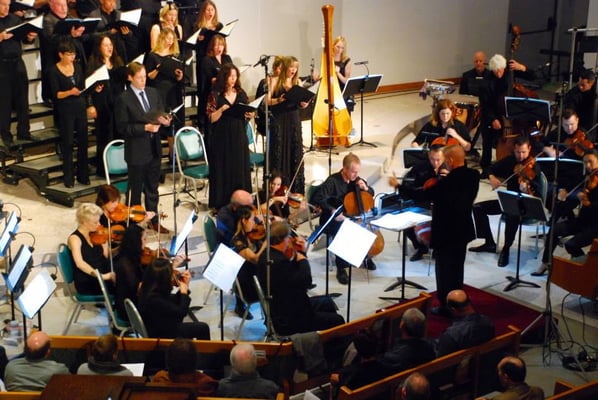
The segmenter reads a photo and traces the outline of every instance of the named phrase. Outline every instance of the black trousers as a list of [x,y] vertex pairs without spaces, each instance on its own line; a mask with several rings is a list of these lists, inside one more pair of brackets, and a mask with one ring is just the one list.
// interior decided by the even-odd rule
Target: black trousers
[[30,132],[28,101],[28,78],[24,62],[20,57],[13,61],[0,61],[0,82],[2,82],[3,89],[0,98],[0,133],[3,138],[11,136],[10,126],[11,124],[11,111],[15,110],[17,118],[17,136],[27,136]]
[[435,268],[437,291],[437,297],[442,307],[446,307],[446,297],[450,291],[463,288],[464,276],[464,264],[465,260],[467,243],[462,243],[464,244],[447,246],[437,246],[434,250],[436,263]]
[[484,171],[490,167],[492,159],[492,153],[493,147],[497,137],[502,132],[492,129],[489,122],[482,121],[480,125],[479,129],[481,129],[482,141],[482,154],[480,160],[480,165]]
[[[147,164],[135,165],[128,165],[128,173],[130,196],[130,204],[134,205],[141,204],[141,194],[143,193],[145,197],[145,207],[146,211],[151,211],[158,212],[159,192],[158,192],[161,162],[159,157],[151,157]],[[158,222],[158,216],[157,214],[152,222]]]
[[[473,205],[473,212],[477,238],[483,238],[489,243],[494,243],[492,232],[490,227],[488,215],[498,215],[503,214],[498,200],[490,200],[488,201],[480,202]],[[518,217],[507,215],[505,215],[505,240],[504,247],[508,248],[513,244],[518,228]]]
[[55,105],[55,110],[60,122],[59,128],[63,158],[63,171],[65,184],[74,184],[73,159],[73,150],[75,136],[77,140],[77,180],[84,181],[88,179],[88,129],[86,109],[84,101],[72,101],[64,103],[59,100]]
[[[584,252],[582,248],[591,244],[594,238],[598,237],[598,226],[588,221],[581,220],[580,218],[574,218],[556,224],[547,235],[545,243],[545,248],[543,253],[542,262],[547,263],[558,242],[558,238],[572,235],[574,236],[565,242],[565,248],[572,257],[578,257],[584,255]],[[550,238],[553,228],[554,230],[554,237],[552,249],[550,247]]]

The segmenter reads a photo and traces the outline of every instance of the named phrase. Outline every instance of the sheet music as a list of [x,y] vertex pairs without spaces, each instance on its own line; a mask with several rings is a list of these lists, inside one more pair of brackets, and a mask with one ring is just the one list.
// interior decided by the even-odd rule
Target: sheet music
[[[26,6],[32,8],[34,8],[35,0],[16,0],[15,2]],[[40,18],[43,18],[43,15],[40,15]],[[41,27],[40,28],[41,30]]]
[[245,261],[245,259],[237,253],[225,245],[219,245],[211,258],[203,275],[210,282],[225,292],[230,292],[241,267]]
[[139,377],[143,376],[143,372],[145,364],[143,363],[122,363],[121,365],[126,368],[133,373],[133,376]]
[[349,219],[345,219],[330,245],[327,249],[352,265],[359,267],[362,263],[377,235]]
[[226,24],[219,32],[217,33],[225,36],[229,36],[239,19],[236,19]]
[[143,64],[144,59],[145,55],[145,53],[143,53],[141,54],[131,61],[131,63],[133,62],[137,62],[141,64]]
[[41,271],[29,282],[24,291],[17,300],[20,309],[25,316],[30,319],[34,317],[35,315],[46,302],[56,288],[56,283],[52,279],[46,269],[41,269]]
[[424,222],[431,221],[431,216],[426,215],[417,213],[410,211],[400,213],[396,214],[389,213],[379,218],[371,221],[370,223],[381,228],[392,230],[400,231],[419,224]]
[[120,21],[123,21],[131,24],[135,26],[138,26],[140,19],[142,11],[142,10],[143,9],[139,8],[133,10],[121,12],[120,17]]
[[[171,246],[170,248],[170,252],[172,255],[176,255],[185,241],[188,237],[192,230],[194,222],[197,220],[197,215],[195,210],[192,210],[183,227],[178,235],[172,238]],[[175,113],[177,112],[173,110]]]
[[7,32],[10,32],[25,25],[31,25],[41,30],[43,29],[43,15],[41,15],[37,17],[30,20],[28,20],[23,23],[10,28],[6,29]]
[[100,81],[105,81],[110,79],[108,70],[106,65],[104,64],[96,70],[88,77],[85,80],[85,87],[83,91],[87,90],[97,82]]
[[185,42],[192,45],[195,45],[197,42],[198,37],[201,30],[201,28],[200,28],[191,35]]
[[263,95],[257,98],[253,101],[248,104],[248,106],[253,107],[251,108],[257,109],[265,96],[266,95]]

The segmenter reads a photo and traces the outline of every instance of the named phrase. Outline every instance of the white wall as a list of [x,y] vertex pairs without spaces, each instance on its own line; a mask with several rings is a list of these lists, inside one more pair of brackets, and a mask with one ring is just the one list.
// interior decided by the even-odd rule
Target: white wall
[[[384,75],[382,85],[421,81],[426,78],[457,77],[471,65],[471,56],[475,50],[482,49],[491,55],[497,52],[504,52],[507,28],[508,1],[484,0],[336,0],[327,2],[335,6],[333,26],[333,36],[344,35],[348,42],[348,52],[353,61],[368,60],[371,73],[380,73]],[[316,61],[316,68],[320,67],[323,20],[321,9],[324,2],[312,0],[217,0],[220,20],[225,23],[238,17],[240,19],[228,41],[229,52],[237,65],[254,64],[261,54],[295,55],[301,60],[300,75],[307,75],[312,56]],[[248,69],[243,75],[243,85],[251,95],[263,72],[263,68]],[[366,73],[365,67],[354,67],[354,75]]]

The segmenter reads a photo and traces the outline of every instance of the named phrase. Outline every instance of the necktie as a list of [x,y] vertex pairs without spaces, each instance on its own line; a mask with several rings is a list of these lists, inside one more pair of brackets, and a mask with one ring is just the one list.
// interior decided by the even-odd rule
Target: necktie
[[150,108],[150,107],[143,91],[138,92],[141,99],[142,105],[144,112],[148,112]]

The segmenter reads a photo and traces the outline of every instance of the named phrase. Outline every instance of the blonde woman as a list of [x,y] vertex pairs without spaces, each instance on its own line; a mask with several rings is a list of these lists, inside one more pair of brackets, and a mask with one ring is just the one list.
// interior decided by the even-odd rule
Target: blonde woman
[[183,31],[182,27],[179,23],[177,6],[173,3],[169,2],[159,11],[159,23],[153,25],[150,31],[150,48],[154,49],[157,43],[159,34],[162,30],[167,28],[172,30],[176,34],[176,38],[179,40],[183,38]]

